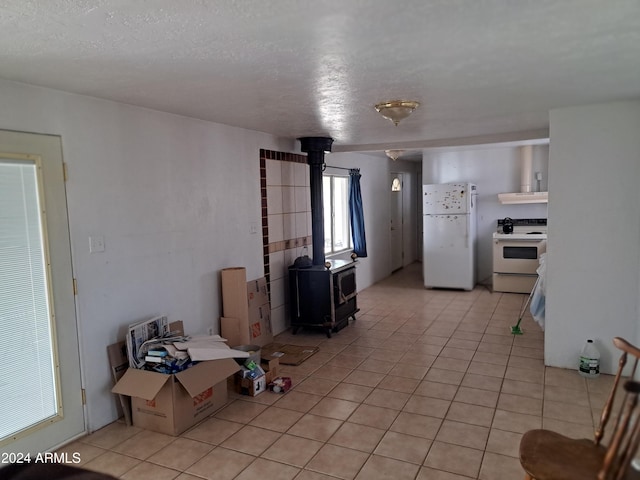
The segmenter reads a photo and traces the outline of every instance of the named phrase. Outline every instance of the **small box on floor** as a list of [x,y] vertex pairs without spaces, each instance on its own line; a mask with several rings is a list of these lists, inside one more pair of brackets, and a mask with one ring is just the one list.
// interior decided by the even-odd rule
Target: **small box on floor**
[[279,358],[273,358],[268,360],[263,358],[260,365],[264,371],[266,376],[266,380],[267,384],[271,383],[278,375],[279,367]]
[[252,396],[256,396],[265,391],[267,386],[265,371],[259,366],[253,364],[253,368],[249,368],[245,366],[241,366],[241,371],[236,373],[234,383],[236,392],[245,395]]

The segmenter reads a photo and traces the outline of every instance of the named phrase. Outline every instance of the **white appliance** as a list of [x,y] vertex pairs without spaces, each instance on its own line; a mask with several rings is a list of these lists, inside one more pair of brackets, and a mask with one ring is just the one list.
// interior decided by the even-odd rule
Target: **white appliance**
[[450,184],[423,185],[423,267],[424,285],[428,288],[446,288],[472,290],[475,284],[476,218],[477,204],[477,186],[470,183],[454,183]]
[[504,220],[497,220],[497,231],[493,233],[493,291],[500,292],[523,293],[531,293],[538,275],[537,271],[541,255],[546,252],[547,240],[547,219],[533,219],[510,219],[513,225],[511,233],[505,233],[503,228]]

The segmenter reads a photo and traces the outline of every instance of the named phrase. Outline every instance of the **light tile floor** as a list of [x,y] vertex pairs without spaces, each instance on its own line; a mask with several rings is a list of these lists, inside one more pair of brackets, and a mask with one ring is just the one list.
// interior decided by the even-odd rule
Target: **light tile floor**
[[287,332],[278,336],[277,342],[319,346],[321,351],[297,367],[282,367],[282,375],[292,377],[295,387],[285,395],[264,393],[254,398],[232,394],[229,403],[203,422],[176,438],[115,423],[60,449],[80,453],[84,467],[128,479],[205,479],[218,480],[266,478],[270,480],[375,479],[442,480],[471,479],[494,480],[525,478],[518,460],[518,445],[523,433],[532,428],[549,428],[571,436],[590,437],[611,383],[610,375],[587,381],[575,371],[543,367],[543,334],[528,312],[522,322],[524,336],[511,336],[509,327],[515,324],[528,295],[493,293],[483,286],[468,292],[423,289],[419,264],[414,264],[359,293],[357,320],[328,339],[321,331],[301,331],[295,336]]

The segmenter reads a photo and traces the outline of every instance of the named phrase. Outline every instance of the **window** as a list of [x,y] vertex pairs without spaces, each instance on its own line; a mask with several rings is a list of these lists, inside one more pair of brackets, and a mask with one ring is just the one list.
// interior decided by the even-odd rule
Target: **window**
[[323,200],[324,222],[324,233],[325,237],[324,250],[326,254],[341,252],[352,248],[351,236],[349,220],[349,210],[348,206],[349,188],[349,178],[346,176],[330,175],[323,175]]

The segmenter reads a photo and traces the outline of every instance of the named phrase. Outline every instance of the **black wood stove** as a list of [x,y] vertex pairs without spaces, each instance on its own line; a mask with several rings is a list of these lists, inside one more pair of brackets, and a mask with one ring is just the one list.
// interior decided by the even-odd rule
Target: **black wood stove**
[[331,151],[333,139],[326,137],[305,137],[300,139],[302,151],[308,154],[308,163],[310,167],[310,180],[312,227],[312,265],[307,267],[293,266],[289,267],[290,302],[290,316],[292,331],[295,335],[300,327],[314,327],[324,329],[328,337],[348,325],[349,316],[355,320],[355,314],[358,310],[357,303],[355,262],[336,260],[326,263],[324,252],[324,231],[322,173],[324,164],[324,153]]

